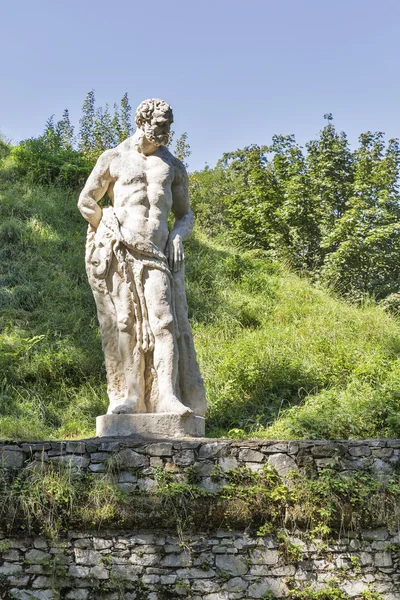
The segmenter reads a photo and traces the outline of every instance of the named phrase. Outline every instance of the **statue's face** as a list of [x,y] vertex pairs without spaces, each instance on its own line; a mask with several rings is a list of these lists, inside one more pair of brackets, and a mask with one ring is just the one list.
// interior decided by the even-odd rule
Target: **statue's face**
[[163,114],[159,113],[153,115],[151,122],[146,122],[143,127],[143,129],[145,136],[149,141],[158,146],[162,146],[167,144],[169,140],[170,129],[171,127],[171,122],[167,116]]

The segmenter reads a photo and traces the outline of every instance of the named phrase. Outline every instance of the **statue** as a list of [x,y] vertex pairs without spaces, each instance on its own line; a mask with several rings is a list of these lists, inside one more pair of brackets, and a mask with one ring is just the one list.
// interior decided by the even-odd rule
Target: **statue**
[[[190,422],[195,416],[203,418],[205,410],[205,393],[197,362],[188,318],[184,279],[184,258],[183,241],[192,233],[194,217],[190,209],[187,174],[184,166],[167,148],[173,115],[169,104],[159,99],[150,99],[141,103],[136,112],[137,129],[134,135],[100,156],[80,195],[78,205],[83,216],[89,223],[86,248],[86,270],[96,303],[107,375],[107,389],[110,402],[107,415],[101,417],[100,435],[124,434],[138,432],[142,434],[147,427],[158,428],[161,421],[156,419],[156,425],[149,425],[149,419],[143,421],[144,415],[174,415],[175,423]],[[178,432],[198,435],[204,426],[186,427],[184,423]],[[102,209],[98,203],[107,192],[113,205]],[[176,220],[169,233],[168,218],[171,211]],[[165,428],[161,427],[163,433],[177,435]]]

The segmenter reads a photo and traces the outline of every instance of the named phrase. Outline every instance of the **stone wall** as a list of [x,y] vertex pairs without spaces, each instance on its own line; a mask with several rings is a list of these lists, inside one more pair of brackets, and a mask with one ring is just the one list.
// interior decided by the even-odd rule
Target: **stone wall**
[[[361,536],[343,537],[330,547],[314,542],[307,545],[299,539],[288,537],[299,553],[295,563],[288,559],[274,535],[259,537],[241,532],[224,531],[186,536],[171,532],[143,530],[139,525],[136,531],[69,532],[68,538],[51,543],[40,537],[16,537],[0,536],[0,600],[50,600],[61,598],[80,600],[161,600],[191,598],[195,600],[238,600],[246,598],[288,598],[289,586],[309,582],[322,589],[332,577],[350,598],[361,598],[364,590],[371,589],[382,594],[385,600],[400,600],[400,536],[397,530],[364,531]],[[68,442],[12,443],[0,445],[2,465],[13,472],[26,468],[41,468],[44,463],[66,464],[74,470],[100,476],[117,464],[117,486],[129,493],[139,489],[150,492],[156,487],[155,473],[164,468],[178,481],[184,482],[195,473],[201,486],[212,493],[224,484],[224,471],[242,465],[258,472],[267,463],[273,466],[284,480],[291,470],[314,474],[331,463],[343,474],[367,468],[381,478],[398,471],[396,466],[400,453],[400,440],[350,442],[294,441],[289,442],[205,440],[184,440],[102,439]],[[219,477],[211,476],[218,470]]]
[[[96,438],[80,441],[0,444],[0,461],[7,468],[19,469],[40,466],[43,461],[68,465],[77,470],[94,473],[103,473],[112,460],[118,461],[121,488],[129,491],[137,486],[150,490],[154,485],[154,469],[159,466],[176,475],[177,479],[184,480],[189,468],[195,469],[201,481],[200,485],[212,492],[225,482],[216,483],[209,477],[216,467],[223,471],[242,465],[254,470],[261,470],[264,464],[270,463],[282,477],[293,469],[312,473],[334,463],[341,473],[368,468],[379,476],[392,472],[400,456],[400,440],[327,441],[297,441],[281,442],[261,440],[239,441],[201,439],[180,441],[149,441],[131,438]],[[132,469],[136,470],[137,476],[132,474]]]
[[365,532],[363,540],[347,538],[322,550],[315,544],[307,546],[298,539],[292,538],[304,557],[296,565],[288,564],[278,547],[277,541],[271,536],[261,538],[248,536],[240,532],[221,531],[214,535],[193,535],[186,539],[171,534],[146,532],[107,534],[70,533],[69,539],[50,544],[43,538],[19,538],[7,539],[8,549],[2,553],[3,563],[0,567],[0,598],[24,600],[52,600],[60,597],[73,600],[165,600],[190,598],[194,600],[225,600],[287,598],[290,577],[299,585],[310,580],[318,590],[325,587],[333,577],[350,598],[360,598],[363,591],[371,589],[381,593],[386,600],[399,600],[400,571],[398,554],[387,550],[389,542],[399,542],[399,537],[382,530]]

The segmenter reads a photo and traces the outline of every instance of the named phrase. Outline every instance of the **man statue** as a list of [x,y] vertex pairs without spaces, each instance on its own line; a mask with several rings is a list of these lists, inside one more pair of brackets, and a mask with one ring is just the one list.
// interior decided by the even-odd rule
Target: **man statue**
[[[204,386],[199,372],[187,314],[187,305],[184,284],[184,258],[183,241],[192,233],[194,217],[189,205],[188,178],[184,165],[166,149],[173,116],[170,104],[160,99],[149,99],[141,103],[136,112],[137,132],[115,148],[106,151],[100,156],[79,198],[78,206],[84,218],[89,222],[86,252],[86,269],[96,303],[105,360],[110,404],[107,414],[173,413],[185,418],[191,414],[203,417],[205,410]],[[113,205],[102,210],[98,203],[106,193]],[[168,220],[171,210],[175,220],[173,228],[169,233]]]

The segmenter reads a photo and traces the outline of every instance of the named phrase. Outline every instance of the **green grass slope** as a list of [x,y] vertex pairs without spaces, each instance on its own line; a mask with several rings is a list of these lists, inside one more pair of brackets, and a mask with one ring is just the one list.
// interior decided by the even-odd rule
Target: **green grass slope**
[[[260,253],[242,253],[224,243],[209,240],[203,232],[198,231],[186,245],[186,264],[188,299],[197,352],[208,395],[208,435],[278,438],[335,438],[395,437],[400,435],[400,327],[397,321],[373,305],[356,308],[336,299],[326,291],[313,288],[309,283],[268,260]],[[85,224],[77,210],[75,195],[67,191],[2,182],[0,190],[0,438],[39,439],[84,437],[94,434],[95,417],[106,410],[107,402],[104,367],[94,303],[84,270]]]

